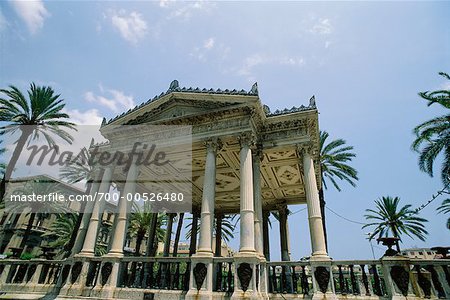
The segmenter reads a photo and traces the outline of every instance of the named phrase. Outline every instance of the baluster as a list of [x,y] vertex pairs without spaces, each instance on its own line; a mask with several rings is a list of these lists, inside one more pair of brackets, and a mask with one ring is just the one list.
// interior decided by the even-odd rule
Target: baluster
[[133,261],[132,263],[131,261],[131,266],[130,270],[129,275],[126,282],[126,287],[133,287],[133,284],[135,280],[136,272],[136,268],[137,266],[135,261]]
[[338,270],[339,276],[338,274],[339,282],[339,290],[342,295],[345,295],[346,293],[344,289],[344,279],[342,269],[342,265],[338,265]]
[[173,289],[178,290],[180,285],[179,286],[180,272],[180,262],[177,262],[176,264],[176,268],[173,280],[173,285],[172,283]]
[[49,264],[43,264],[42,270],[40,275],[39,278],[38,283],[40,284],[44,284],[49,270]]
[[50,267],[50,271],[47,277],[47,279],[46,284],[50,284],[51,283],[51,279],[53,275],[55,270],[54,271],[55,267],[54,264],[51,264]]
[[367,296],[371,296],[371,294],[369,288],[368,280],[367,276],[365,272],[365,266],[363,263],[361,266],[360,264],[362,275],[362,279],[366,293],[364,294]]
[[287,279],[285,266],[283,264],[282,268],[281,277],[281,289],[280,289],[283,293],[287,293]]
[[376,265],[371,265],[371,269],[373,274],[374,284],[373,288],[374,290],[374,294],[378,296],[382,296],[381,288],[380,283],[380,279],[377,270]]
[[184,286],[183,290],[187,291],[188,290],[189,290],[190,271],[190,267],[191,263],[189,261],[186,265],[186,269],[184,273]]
[[446,280],[448,285],[450,286],[450,271],[449,273],[447,265],[443,265],[441,266],[444,272]]
[[260,265],[258,265],[260,264],[256,265],[256,279],[255,277],[256,282],[256,286],[257,290],[259,290],[259,286],[260,270],[259,272]]
[[155,287],[155,280],[156,282],[154,275],[154,263],[152,262],[150,262],[148,268],[148,278],[147,285],[150,289],[151,288]]
[[222,289],[222,263],[218,262],[216,265],[216,277],[215,290],[217,291],[221,291]]
[[431,298],[431,282],[425,276],[421,271],[421,266],[417,265],[414,266],[414,267],[417,272],[417,281],[425,296],[425,298]]
[[302,291],[303,295],[305,295],[309,294],[309,285],[305,269],[305,266],[301,266],[302,270],[301,279],[301,283]]
[[439,279],[439,277],[436,271],[432,265],[428,265],[426,268],[431,274],[432,281],[435,288],[436,289],[438,298],[444,298],[446,297],[445,292],[441,283]]
[[298,293],[298,278],[296,274],[295,266],[293,264],[292,269],[292,277],[293,289],[293,293],[296,294]]
[[356,277],[354,273],[354,267],[353,265],[349,265],[350,271],[350,275],[352,290],[353,294],[356,295],[360,294],[359,287],[358,288]]
[[160,263],[162,262],[158,263],[157,268],[157,273],[155,282],[156,286],[157,287],[162,288],[161,282],[162,268],[162,263]]
[[170,289],[173,280],[172,279],[172,275],[171,270],[172,264],[169,262],[167,262],[166,265],[165,281],[166,281],[165,287],[166,289]]
[[350,291],[348,282],[348,278],[346,278],[344,279],[345,285],[345,292],[347,295]]
[[140,262],[136,262],[135,279],[133,283],[133,287],[140,287],[141,277],[142,263]]
[[232,264],[232,262],[229,262],[228,265],[227,283],[228,283],[227,289],[228,293],[229,293],[233,292],[234,288],[233,283]]

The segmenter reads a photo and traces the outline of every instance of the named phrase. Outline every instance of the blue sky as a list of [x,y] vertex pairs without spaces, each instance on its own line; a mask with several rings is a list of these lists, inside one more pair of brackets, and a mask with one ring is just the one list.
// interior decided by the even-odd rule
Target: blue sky
[[[439,177],[432,178],[417,169],[417,155],[409,149],[413,140],[412,127],[443,112],[439,107],[429,107],[416,95],[420,91],[436,89],[449,85],[437,73],[441,71],[450,72],[450,22],[448,18],[450,2],[207,2],[200,1],[80,2],[29,2],[1,1],[0,9],[0,87],[12,84],[26,90],[30,82],[50,85],[66,99],[68,113],[80,124],[98,124],[103,116],[109,118],[166,90],[173,79],[178,79],[182,86],[230,89],[249,89],[254,82],[258,82],[261,100],[273,110],[306,104],[311,95],[315,94],[320,114],[320,126],[335,138],[343,138],[353,145],[358,156],[353,163],[361,175],[357,188],[344,185],[341,193],[330,188],[325,194],[330,209],[349,219],[362,222],[365,209],[373,206],[373,200],[384,195],[399,196],[404,204],[411,203],[415,207],[425,203],[440,187]],[[371,258],[370,246],[359,225],[346,221],[327,210],[330,255],[335,258]],[[434,212],[442,198],[438,199],[423,210],[423,216],[431,221],[426,225],[430,233],[426,243],[405,238],[403,247],[449,245],[450,231],[445,229],[445,217]],[[309,254],[311,250],[305,210],[290,217],[291,249],[293,260]],[[278,228],[275,223],[273,229],[272,258],[279,259]],[[382,249],[375,245],[376,257],[381,256]],[[303,207],[291,207],[295,211]]]

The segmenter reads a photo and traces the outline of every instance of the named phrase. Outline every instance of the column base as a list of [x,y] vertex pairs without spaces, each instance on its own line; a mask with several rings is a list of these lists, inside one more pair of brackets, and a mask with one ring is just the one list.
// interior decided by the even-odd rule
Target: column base
[[[189,290],[186,295],[184,299],[190,299],[194,300],[201,299],[205,300],[209,299],[213,299],[213,253],[204,251],[205,252],[198,252],[191,257],[190,282],[189,286]],[[206,275],[204,275],[203,281],[201,287],[197,287],[196,273],[194,270],[198,264],[203,264],[206,268]],[[200,279],[201,275],[197,273],[197,278]],[[197,272],[201,273],[200,267]]]
[[[256,271],[256,266],[259,265],[259,268],[263,267],[259,255],[255,252],[247,252],[241,251],[234,256],[234,291],[230,299],[267,299],[268,297],[267,292],[261,292],[261,280],[259,280],[259,285],[257,286],[255,278],[260,275]],[[245,282],[249,269],[245,270],[241,269],[243,264],[248,264],[251,269],[251,278],[246,282]],[[247,285],[245,292],[244,290],[244,284]],[[237,274],[239,273],[238,269],[243,274]],[[241,281],[242,278],[244,281]]]

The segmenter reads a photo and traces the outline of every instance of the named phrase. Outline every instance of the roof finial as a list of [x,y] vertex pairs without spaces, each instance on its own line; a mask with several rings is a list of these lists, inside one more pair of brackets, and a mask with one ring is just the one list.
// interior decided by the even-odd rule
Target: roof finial
[[178,80],[173,80],[170,85],[169,88],[169,90],[174,90],[178,88],[179,87],[179,83]]
[[314,95],[310,98],[309,103],[310,101],[309,106],[310,107],[316,107],[315,95],[314,97]]
[[253,94],[258,95],[258,86],[256,81],[252,86],[250,93]]

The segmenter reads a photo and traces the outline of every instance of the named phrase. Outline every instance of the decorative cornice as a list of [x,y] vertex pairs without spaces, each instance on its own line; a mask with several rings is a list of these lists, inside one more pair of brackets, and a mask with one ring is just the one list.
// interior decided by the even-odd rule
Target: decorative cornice
[[230,95],[253,96],[258,96],[258,88],[256,82],[252,87],[250,91],[240,90],[232,89],[234,90],[224,89],[226,90],[216,89],[209,88],[211,89],[202,88],[204,89],[190,87],[188,88],[184,87],[180,88],[178,80],[173,80],[170,85],[167,91],[155,96],[147,101],[140,104],[140,105],[133,108],[107,121],[103,120],[101,127],[109,124],[143,107],[144,106],[172,93],[179,92],[191,93],[204,94],[213,94]]

